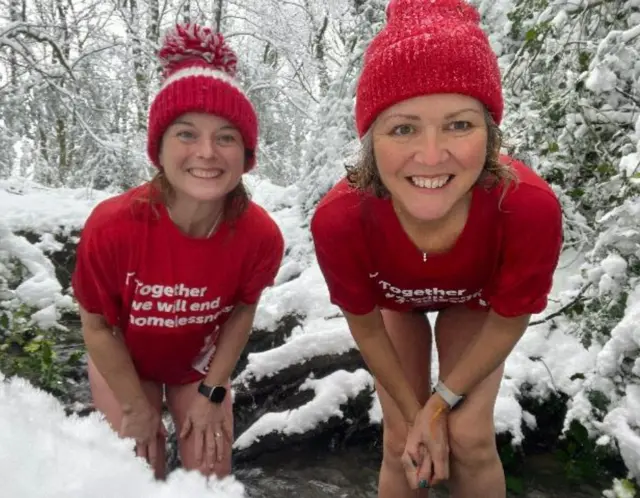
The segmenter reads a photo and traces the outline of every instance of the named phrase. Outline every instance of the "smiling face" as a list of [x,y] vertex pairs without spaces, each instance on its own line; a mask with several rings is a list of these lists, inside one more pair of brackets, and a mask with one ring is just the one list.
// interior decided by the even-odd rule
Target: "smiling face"
[[202,113],[188,113],[179,117],[168,127],[163,136],[159,159],[166,178],[173,188],[177,200],[189,200],[203,202],[221,200],[239,184],[245,168],[245,149],[241,134],[230,122],[218,116]]
[[487,155],[488,129],[483,105],[471,97],[455,94],[434,94],[405,100],[387,109],[379,115],[371,129],[375,159],[381,180],[391,195],[393,202],[417,222],[433,222],[447,217],[454,207],[464,200],[481,174]]

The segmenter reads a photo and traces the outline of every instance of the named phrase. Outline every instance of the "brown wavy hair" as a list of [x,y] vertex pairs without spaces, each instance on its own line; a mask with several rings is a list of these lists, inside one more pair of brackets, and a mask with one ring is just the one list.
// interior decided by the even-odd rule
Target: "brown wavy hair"
[[[517,183],[518,179],[510,165],[500,162],[500,152],[503,141],[502,132],[489,113],[485,108],[484,115],[488,133],[485,164],[476,184],[484,185],[488,189],[500,184],[504,184],[503,197],[510,185]],[[373,126],[371,126],[361,141],[359,157],[355,164],[346,166],[348,182],[355,188],[373,193],[377,198],[388,198],[390,194],[380,177],[374,154],[372,131]]]
[[[170,206],[175,196],[175,190],[166,177],[163,170],[158,170],[149,183],[151,188],[144,190],[142,194],[138,199],[143,202],[148,202],[152,204],[161,203]],[[232,222],[240,218],[247,208],[250,201],[250,195],[241,179],[237,186],[230,192],[226,195],[222,220],[228,222]]]

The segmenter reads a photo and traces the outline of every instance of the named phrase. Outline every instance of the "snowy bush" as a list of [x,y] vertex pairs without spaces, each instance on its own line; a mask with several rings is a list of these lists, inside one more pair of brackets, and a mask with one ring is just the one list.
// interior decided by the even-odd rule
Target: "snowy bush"
[[30,380],[33,384],[59,396],[66,394],[73,369],[82,355],[82,351],[75,351],[64,359],[60,358],[57,347],[62,339],[60,332],[67,329],[58,323],[61,311],[74,308],[70,296],[63,294],[52,263],[44,252],[44,247],[54,251],[58,246],[51,235],[45,235],[39,245],[33,245],[24,238],[15,235],[0,221],[0,371],[9,376],[17,375]]
[[565,231],[565,249],[573,248],[586,256],[580,273],[571,277],[569,288],[561,297],[565,319],[559,322],[566,332],[577,336],[586,347],[599,351],[584,371],[575,373],[574,379],[580,388],[570,391],[569,409],[564,423],[565,436],[576,438],[586,429],[584,444],[596,444],[593,451],[619,451],[632,477],[640,478],[640,400],[638,396],[640,337],[637,325],[640,315],[638,310],[640,265],[640,192],[638,185],[640,134],[640,85],[640,4],[634,0],[615,2],[522,0],[509,3],[479,2],[493,44],[499,54],[505,82],[506,116],[504,127],[509,152],[525,161],[552,183],[564,207]]

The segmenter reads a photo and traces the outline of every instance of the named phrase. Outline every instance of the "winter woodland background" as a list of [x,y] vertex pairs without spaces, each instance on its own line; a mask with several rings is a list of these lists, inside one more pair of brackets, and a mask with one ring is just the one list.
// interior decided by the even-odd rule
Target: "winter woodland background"
[[[237,443],[238,452],[252,446],[262,452],[266,434],[302,434],[324,426],[325,434],[359,420],[363,425],[379,422],[369,374],[359,364],[344,323],[328,303],[306,229],[311,210],[324,192],[340,178],[357,145],[353,122],[354,88],[365,45],[384,23],[384,0],[209,0],[82,0],[0,0],[0,317],[0,372],[19,375],[68,402],[75,385],[70,365],[81,360],[82,346],[60,347],[78,326],[68,280],[76,238],[91,207],[98,201],[148,179],[151,173],[145,154],[146,109],[159,83],[155,54],[164,31],[176,22],[200,22],[220,29],[240,57],[240,79],[259,112],[261,128],[258,168],[248,181],[256,199],[272,212],[287,237],[287,253],[275,287],[268,291],[256,325],[259,348],[243,360],[235,382],[240,400],[248,388],[254,400],[286,369],[297,394],[315,390],[294,406],[257,408],[261,417],[246,423]],[[606,470],[611,487],[608,496],[633,496],[640,471],[640,0],[477,0],[477,6],[502,67],[506,104],[505,151],[525,161],[552,183],[564,206],[565,251],[550,309],[542,314],[512,360],[501,392],[500,431],[510,436],[503,459],[515,458],[523,445],[550,430],[545,420],[554,420],[568,472],[582,479]],[[41,412],[37,391],[18,380],[0,382],[0,438],[23,423],[24,412]],[[78,435],[84,422],[68,419],[56,400],[48,399],[59,445]],[[0,449],[0,474],[19,468],[14,456]],[[344,407],[363,396],[371,411],[347,416]],[[97,422],[83,438],[107,441],[107,431]],[[233,483],[218,496],[239,496]],[[17,487],[10,496],[37,496]],[[128,450],[109,440],[119,458]],[[572,344],[570,351],[549,346]],[[323,357],[310,371],[304,367]],[[184,492],[185,476],[177,478]]]

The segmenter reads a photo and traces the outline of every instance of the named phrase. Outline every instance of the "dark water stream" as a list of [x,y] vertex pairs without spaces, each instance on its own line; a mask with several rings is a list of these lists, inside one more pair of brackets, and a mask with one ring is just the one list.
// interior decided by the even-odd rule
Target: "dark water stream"
[[[320,451],[311,453],[306,449],[292,450],[276,454],[266,455],[257,461],[244,464],[236,468],[235,475],[246,486],[249,498],[376,498],[379,455],[358,447],[332,453]],[[566,480],[559,465],[548,454],[529,458],[526,463],[525,476],[522,480],[524,490],[522,494],[509,493],[508,497],[545,498],[592,498],[601,497],[601,492],[595,487],[587,484],[577,485]],[[448,496],[446,489],[438,489],[430,493],[430,498],[444,498]]]
[[[255,460],[234,464],[234,475],[246,486],[248,498],[377,498],[377,481],[380,462],[379,450],[353,446],[339,451],[331,451],[327,449],[312,449],[308,447],[288,448],[276,453],[266,453]],[[527,456],[523,477],[519,480],[523,488],[523,493],[509,493],[509,498],[523,497],[528,498],[600,498],[602,487],[597,484],[582,483],[578,485],[567,480],[560,464],[550,455]],[[86,379],[75,386],[72,398],[81,405],[91,405],[90,394]],[[430,498],[444,498],[448,496],[446,489],[436,489],[430,494]],[[172,444],[168,454],[177,454]]]

